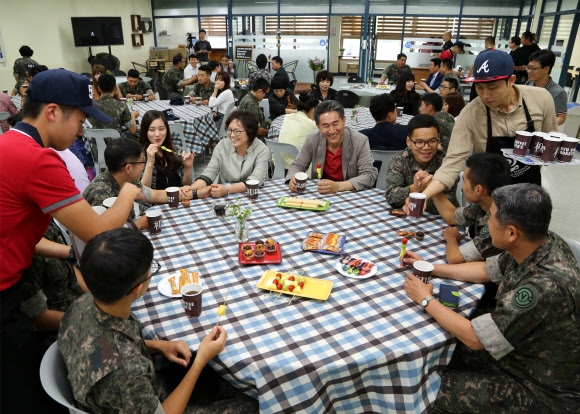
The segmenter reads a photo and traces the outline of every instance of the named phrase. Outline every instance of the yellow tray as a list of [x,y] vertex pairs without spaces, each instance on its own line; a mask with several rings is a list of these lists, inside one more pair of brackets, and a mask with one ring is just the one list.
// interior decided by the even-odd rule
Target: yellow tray
[[275,277],[276,273],[287,274],[270,270],[266,270],[257,285],[258,288],[270,291],[287,294],[289,295],[320,300],[327,300],[331,292],[333,286],[333,282],[328,280],[323,280],[304,276],[294,275],[296,278],[300,277],[305,279],[306,281],[300,295],[289,291],[283,291],[275,289],[274,290],[267,287],[269,281]]

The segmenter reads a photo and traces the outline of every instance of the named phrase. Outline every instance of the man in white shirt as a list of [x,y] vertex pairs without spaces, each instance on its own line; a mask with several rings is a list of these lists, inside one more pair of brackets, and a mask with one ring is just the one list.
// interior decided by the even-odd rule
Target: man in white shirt
[[189,55],[189,64],[184,70],[184,79],[187,79],[194,78],[194,82],[197,82],[197,78],[199,62],[197,56],[197,55],[193,53]]

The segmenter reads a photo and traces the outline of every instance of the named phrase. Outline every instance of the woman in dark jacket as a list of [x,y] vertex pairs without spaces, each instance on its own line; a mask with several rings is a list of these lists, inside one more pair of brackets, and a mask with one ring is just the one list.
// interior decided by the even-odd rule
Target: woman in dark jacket
[[409,115],[417,115],[420,104],[420,95],[415,90],[415,82],[414,75],[402,72],[397,83],[395,90],[391,91],[391,95],[395,100],[397,107],[403,107],[403,113]]
[[276,118],[281,115],[297,112],[297,106],[299,102],[295,95],[288,87],[288,83],[283,79],[274,78],[272,81],[271,88],[274,92],[268,97],[269,105],[270,118],[272,121]]
[[316,83],[317,87],[311,91],[311,96],[316,99],[320,102],[327,100],[334,100],[338,101],[338,92],[330,87],[333,85],[333,75],[327,70],[322,70],[317,74],[316,79]]

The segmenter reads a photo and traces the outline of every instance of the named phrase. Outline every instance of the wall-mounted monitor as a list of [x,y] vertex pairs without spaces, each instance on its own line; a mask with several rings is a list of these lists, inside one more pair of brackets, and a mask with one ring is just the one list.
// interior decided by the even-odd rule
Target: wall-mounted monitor
[[105,46],[124,45],[121,17],[71,17],[75,47]]

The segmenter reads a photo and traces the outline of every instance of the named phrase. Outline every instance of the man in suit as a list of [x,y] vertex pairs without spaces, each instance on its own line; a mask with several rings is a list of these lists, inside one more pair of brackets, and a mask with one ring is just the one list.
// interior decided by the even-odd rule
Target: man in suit
[[290,82],[289,77],[286,71],[282,66],[283,62],[282,58],[278,56],[274,56],[271,60],[272,60],[272,69],[277,72],[273,75],[272,82],[273,84],[275,80],[279,79],[278,84],[281,80],[284,83],[289,84]]
[[440,70],[441,64],[441,60],[438,58],[434,58],[430,60],[430,69],[429,67],[430,74],[426,81],[421,81],[418,88],[426,90],[428,93],[432,93],[439,88],[444,76]]

